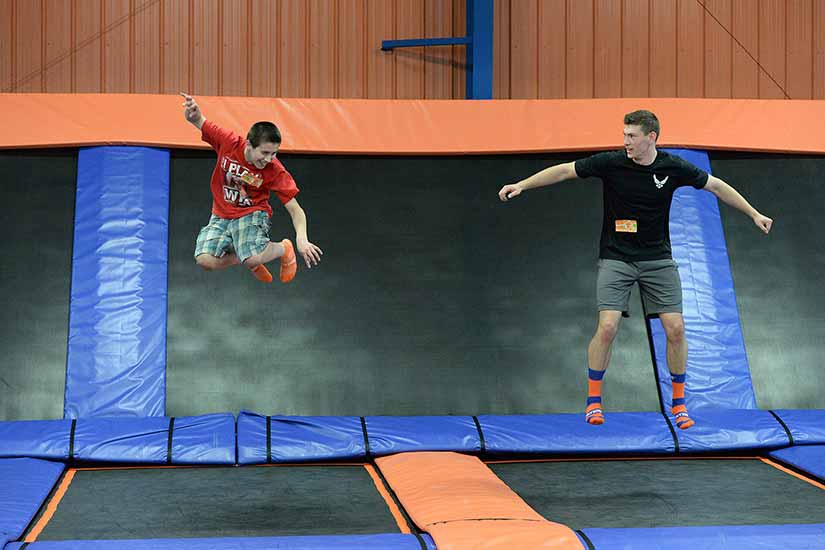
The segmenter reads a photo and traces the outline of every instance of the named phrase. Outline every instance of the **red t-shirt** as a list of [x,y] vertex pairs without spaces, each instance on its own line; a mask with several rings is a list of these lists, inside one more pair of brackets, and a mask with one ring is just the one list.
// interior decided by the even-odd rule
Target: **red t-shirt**
[[282,204],[286,204],[298,194],[299,190],[293,178],[276,157],[262,171],[246,161],[244,154],[246,139],[207,120],[202,127],[202,140],[211,145],[218,155],[218,161],[211,177],[211,189],[213,197],[212,213],[224,219],[236,219],[258,210],[266,212],[271,217],[272,209],[269,203],[270,192],[275,192]]

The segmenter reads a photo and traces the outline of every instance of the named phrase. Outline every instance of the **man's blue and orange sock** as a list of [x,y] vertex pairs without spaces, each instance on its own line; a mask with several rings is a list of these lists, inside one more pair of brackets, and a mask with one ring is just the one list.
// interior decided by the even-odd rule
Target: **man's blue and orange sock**
[[601,387],[602,381],[605,371],[599,371],[588,368],[588,393],[585,419],[588,424],[597,425],[603,424],[605,420],[601,404]]
[[676,425],[681,429],[687,429],[694,425],[694,420],[690,418],[685,405],[685,384],[686,374],[675,374],[671,373],[672,383],[672,391],[673,395],[671,411],[675,419]]

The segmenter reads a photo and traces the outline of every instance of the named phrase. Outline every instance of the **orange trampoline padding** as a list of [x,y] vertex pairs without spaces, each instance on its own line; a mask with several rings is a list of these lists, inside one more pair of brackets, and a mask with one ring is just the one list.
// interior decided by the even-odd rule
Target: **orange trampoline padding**
[[428,530],[437,545],[438,550],[507,550],[519,549],[540,550],[583,549],[583,546],[571,529],[563,525],[547,521],[499,520],[478,520],[434,525]]
[[[661,147],[808,153],[825,153],[825,100],[746,100],[673,98],[564,100],[392,100],[211,97],[196,96],[206,118],[242,134],[257,120],[272,120],[280,127],[284,138],[282,153],[429,155],[520,153],[555,151],[589,151],[622,147],[623,114],[641,108],[655,111],[662,122]],[[0,117],[4,122],[0,135],[0,148],[66,147],[119,144],[187,148],[209,148],[200,138],[200,133],[184,120],[181,96],[146,94],[15,94],[0,95]]]
[[476,457],[449,452],[401,453],[376,459],[377,464],[414,522],[422,529],[432,535],[439,549],[509,549],[516,548],[583,549],[579,539],[571,529],[563,525],[547,521],[529,506]]

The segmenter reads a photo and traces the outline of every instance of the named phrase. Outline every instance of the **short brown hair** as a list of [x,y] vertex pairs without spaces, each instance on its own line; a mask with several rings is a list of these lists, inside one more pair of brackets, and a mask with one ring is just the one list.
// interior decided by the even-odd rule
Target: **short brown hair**
[[261,121],[255,123],[250,129],[246,138],[253,148],[257,148],[263,143],[272,143],[280,145],[282,141],[282,138],[279,130],[274,123],[267,121]]
[[640,126],[645,135],[655,131],[658,140],[660,133],[660,127],[659,120],[653,112],[646,110],[639,110],[626,114],[624,117],[624,125],[636,125]]

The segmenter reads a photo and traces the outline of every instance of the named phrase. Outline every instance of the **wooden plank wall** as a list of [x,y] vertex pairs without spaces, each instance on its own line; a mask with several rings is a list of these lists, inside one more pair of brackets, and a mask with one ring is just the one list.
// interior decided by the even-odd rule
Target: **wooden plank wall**
[[[8,92],[174,93],[183,89],[199,95],[298,97],[463,99],[464,95],[464,48],[446,46],[381,52],[382,39],[461,36],[465,33],[465,0],[0,0],[0,90]],[[686,97],[825,99],[825,0],[496,0],[494,6],[494,98]]]

